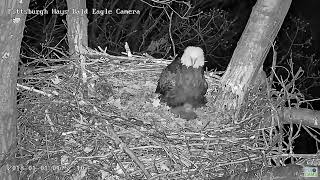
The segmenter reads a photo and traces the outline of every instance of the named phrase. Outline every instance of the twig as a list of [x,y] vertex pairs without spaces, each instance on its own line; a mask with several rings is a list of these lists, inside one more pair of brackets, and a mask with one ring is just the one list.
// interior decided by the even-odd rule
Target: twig
[[114,131],[112,125],[108,123],[107,126],[107,128],[109,132],[109,134],[105,132],[100,129],[98,129],[100,132],[108,136],[108,137],[112,136],[111,137],[119,147],[120,148],[127,154],[128,154],[131,159],[138,165],[148,179],[152,178],[151,177],[150,173],[147,171],[144,165],[136,156],[127,146],[118,136]]
[[32,87],[28,87],[17,83],[17,87],[20,88],[30,91],[43,95],[48,96],[46,97],[51,97],[54,95],[41,91],[42,90],[38,90]]
[[174,58],[176,56],[175,45],[172,35],[172,22],[173,10],[170,15],[169,15],[167,11],[165,10],[166,13],[169,18],[169,35],[172,45],[173,53],[174,57],[173,55]]

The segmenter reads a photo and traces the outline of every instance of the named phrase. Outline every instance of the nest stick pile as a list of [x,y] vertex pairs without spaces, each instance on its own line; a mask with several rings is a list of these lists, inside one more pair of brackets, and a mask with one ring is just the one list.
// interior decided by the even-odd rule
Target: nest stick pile
[[[48,177],[79,179],[84,177],[91,179],[211,179],[235,173],[239,173],[271,163],[271,160],[280,156],[282,151],[281,138],[276,134],[280,132],[264,120],[264,112],[269,112],[272,108],[267,99],[263,98],[264,92],[252,94],[245,114],[239,124],[223,124],[213,125],[207,128],[199,120],[187,121],[173,116],[169,107],[159,101],[158,95],[154,93],[160,72],[171,61],[155,59],[145,56],[112,56],[101,52],[84,56],[85,67],[79,59],[70,59],[68,63],[62,63],[51,67],[25,68],[18,80],[18,108],[19,112],[18,127],[19,139],[16,156],[21,167],[32,167],[21,172],[21,176],[33,179]],[[208,103],[205,107],[196,110],[199,119],[207,118],[209,122],[214,122],[216,118],[228,118],[226,117],[217,117],[213,105],[219,78],[214,72],[207,73],[206,77],[209,87],[207,95]],[[276,123],[276,119],[271,119]]]

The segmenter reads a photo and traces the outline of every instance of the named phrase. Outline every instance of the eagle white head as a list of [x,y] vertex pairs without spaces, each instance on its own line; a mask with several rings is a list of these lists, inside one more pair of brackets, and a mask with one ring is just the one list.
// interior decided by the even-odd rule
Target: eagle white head
[[181,63],[186,66],[188,67],[192,66],[194,68],[198,68],[204,66],[204,55],[203,50],[199,47],[190,46],[185,49],[183,54],[181,58]]

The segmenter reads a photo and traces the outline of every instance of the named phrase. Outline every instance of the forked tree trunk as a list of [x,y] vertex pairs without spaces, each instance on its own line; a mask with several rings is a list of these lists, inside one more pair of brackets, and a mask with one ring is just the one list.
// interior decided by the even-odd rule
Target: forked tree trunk
[[290,6],[292,0],[258,0],[253,9],[245,29],[240,39],[225,73],[222,78],[222,89],[219,94],[216,101],[216,106],[220,112],[227,113],[233,118],[237,118],[242,104],[243,104],[251,82],[255,81],[259,74],[263,63],[268,52],[282,24]]
[[[0,68],[0,180],[6,180],[17,179],[17,176],[12,169],[14,166],[14,160],[9,158],[11,153],[15,146],[16,130],[16,117],[17,113],[16,108],[16,86],[18,66],[21,42],[25,25],[26,13],[21,13],[17,14],[15,10],[26,10],[29,5],[29,0],[20,1],[14,0],[2,0],[0,3],[1,14],[0,19]],[[2,164],[5,163],[11,162],[11,164]]]

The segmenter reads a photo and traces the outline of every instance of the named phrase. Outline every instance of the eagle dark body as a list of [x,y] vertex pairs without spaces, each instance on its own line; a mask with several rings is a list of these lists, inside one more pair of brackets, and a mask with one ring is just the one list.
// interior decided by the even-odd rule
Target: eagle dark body
[[206,99],[205,96],[208,86],[204,76],[204,70],[202,66],[195,68],[191,66],[188,67],[181,63],[181,58],[176,59],[163,70],[160,76],[157,87],[156,93],[160,93],[160,100],[167,103],[167,105],[174,108],[175,107],[184,106],[186,103],[191,105],[194,108],[200,107],[206,103]]

